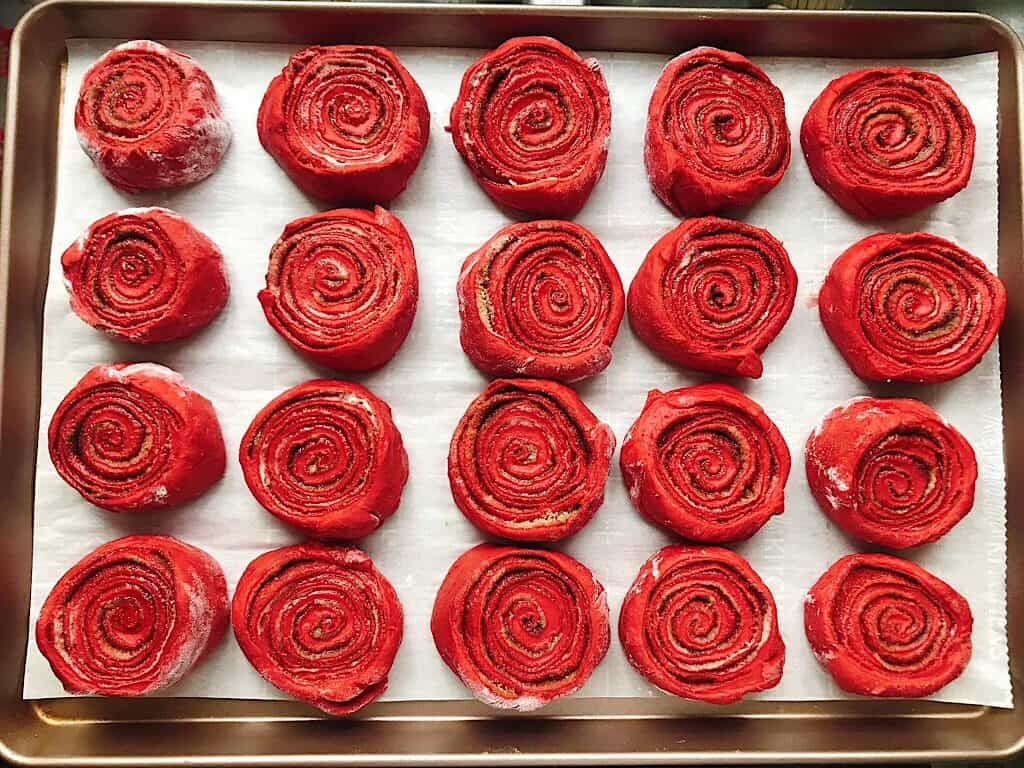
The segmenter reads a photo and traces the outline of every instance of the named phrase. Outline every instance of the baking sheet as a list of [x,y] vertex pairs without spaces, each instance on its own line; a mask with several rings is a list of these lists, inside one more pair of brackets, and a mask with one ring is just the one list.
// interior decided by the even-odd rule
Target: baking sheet
[[[35,510],[31,621],[57,578],[78,559],[103,542],[127,533],[166,532],[205,549],[223,565],[230,588],[255,555],[298,538],[251,499],[234,456],[245,427],[262,406],[286,387],[328,372],[311,365],[291,350],[267,324],[255,296],[263,281],[270,246],[289,220],[323,208],[298,192],[258,144],[254,117],[264,89],[296,47],[226,43],[167,43],[195,57],[213,78],[235,138],[219,171],[191,189],[127,196],[109,186],[78,147],[71,117],[84,68],[120,40],[71,40],[60,135],[57,207],[44,324],[42,399]],[[795,146],[791,165],[780,186],[744,213],[743,220],[767,228],[784,242],[801,279],[794,316],[764,356],[765,376],[739,385],[779,424],[794,457],[785,512],[737,550],[749,559],[775,594],[788,655],[781,685],[754,698],[788,701],[846,698],[811,656],[802,631],[802,594],[837,557],[857,549],[815,506],[802,473],[802,443],[823,414],[839,401],[872,391],[852,375],[821,329],[813,299],[830,264],[848,244],[879,229],[902,231],[921,229],[953,239],[995,267],[997,238],[996,119],[997,54],[985,54],[961,59],[909,62],[947,78],[975,118],[979,138],[972,182],[961,194],[920,214],[880,226],[854,221],[812,184],[795,135],[807,106],[830,79],[864,62],[811,59],[756,58],[783,91]],[[393,207],[414,239],[420,275],[420,304],[411,334],[396,358],[378,373],[357,378],[390,402],[410,456],[411,474],[399,512],[361,544],[395,585],[405,608],[406,632],[384,700],[467,698],[465,690],[437,657],[428,629],[433,596],[451,561],[482,538],[451,502],[445,470],[448,439],[467,404],[487,384],[459,349],[455,282],[462,259],[509,220],[478,190],[443,130],[462,73],[480,51],[399,47],[395,50],[424,89],[432,116],[430,145],[410,186]],[[152,515],[116,516],[89,506],[55,474],[46,452],[45,430],[57,403],[85,371],[97,362],[158,361],[178,370],[217,407],[229,453],[227,477],[199,500],[178,510]],[[159,204],[179,211],[217,242],[225,254],[232,295],[227,308],[209,328],[189,340],[145,348],[115,342],[86,326],[70,311],[60,275],[59,254],[91,221],[116,209]],[[943,386],[875,388],[876,394],[917,396],[934,406],[966,435],[976,450],[981,470],[973,512],[942,540],[907,554],[965,594],[975,615],[974,657],[963,675],[932,698],[953,702],[1012,706],[1005,636],[1005,513],[998,355],[995,346],[973,372]],[[613,102],[612,136],[606,173],[578,220],[600,237],[627,286],[648,248],[678,221],[649,192],[641,157],[647,100],[666,56],[599,52]],[[613,626],[624,594],[644,559],[671,539],[639,518],[627,498],[614,465],[604,505],[590,525],[561,547],[590,566],[608,591]],[[622,439],[651,388],[667,389],[708,380],[660,361],[636,340],[624,321],[609,370],[576,386],[586,402]],[[212,656],[165,695],[246,698],[286,698],[253,671],[230,636]],[[628,664],[614,640],[608,655],[579,696],[659,696]],[[25,698],[66,696],[31,640],[25,673]]]

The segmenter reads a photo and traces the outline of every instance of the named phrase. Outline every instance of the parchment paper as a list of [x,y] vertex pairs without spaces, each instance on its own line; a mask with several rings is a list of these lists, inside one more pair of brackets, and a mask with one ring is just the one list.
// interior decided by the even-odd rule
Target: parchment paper
[[[204,183],[169,193],[121,195],[103,179],[77,145],[71,116],[81,77],[87,65],[119,41],[71,41],[60,134],[59,185],[44,332],[42,399],[36,494],[31,620],[60,574],[95,547],[125,533],[166,532],[205,549],[223,565],[230,588],[255,555],[298,539],[250,497],[235,458],[240,437],[256,412],[285,388],[326,372],[301,359],[267,324],[255,296],[264,279],[270,247],[288,221],[320,208],[299,192],[258,144],[254,121],[262,93],[294,48],[270,45],[169,42],[197,59],[214,80],[235,138],[221,168]],[[361,543],[400,593],[407,626],[385,699],[467,699],[467,693],[436,655],[427,624],[436,589],[454,558],[482,539],[452,503],[444,464],[450,435],[467,404],[487,384],[459,349],[455,288],[458,269],[466,256],[508,221],[471,180],[444,129],[462,73],[480,51],[412,48],[396,51],[424,89],[432,114],[430,145],[410,186],[393,207],[414,239],[421,283],[418,313],[411,334],[396,358],[380,372],[358,378],[391,404],[409,453],[412,472],[398,513]],[[822,329],[813,300],[831,263],[850,243],[882,227],[853,221],[812,183],[799,147],[797,132],[808,105],[830,79],[864,62],[804,59],[757,59],[784,92],[793,142],[793,162],[779,186],[741,216],[783,240],[800,276],[797,304],[789,323],[764,355],[765,376],[738,385],[762,405],[786,436],[795,463],[786,491],[786,511],[738,549],[762,575],[778,602],[788,658],[782,683],[758,699],[815,700],[845,697],[811,656],[801,625],[804,592],[836,558],[857,549],[816,507],[803,476],[803,444],[811,429],[833,405],[869,389],[851,374]],[[199,500],[178,511],[121,517],[89,506],[55,474],[46,450],[46,428],[58,402],[90,366],[119,360],[152,360],[172,366],[215,403],[230,457],[226,477]],[[123,207],[155,204],[178,210],[222,247],[227,263],[232,299],[210,328],[187,341],[147,348],[113,342],[72,314],[61,280],[60,253],[92,220]],[[997,350],[994,346],[979,367],[956,381],[936,387],[879,387],[880,394],[911,394],[932,404],[967,436],[977,452],[981,469],[974,511],[942,540],[908,555],[965,594],[975,614],[974,656],[965,673],[935,697],[946,701],[1011,706],[1005,633],[1004,477]],[[612,94],[613,127],[607,171],[578,220],[601,238],[627,286],[651,244],[678,222],[650,193],[641,158],[647,100],[667,56],[598,52]],[[954,240],[995,267],[997,237],[996,132],[997,58],[995,54],[913,64],[945,76],[963,99],[978,126],[977,154],[970,186],[954,198],[913,217],[884,225],[894,231],[926,230]],[[644,560],[671,539],[638,517],[625,495],[616,456],[605,503],[591,523],[562,548],[588,565],[607,588],[613,627],[625,592]],[[651,388],[669,389],[705,380],[659,360],[636,340],[624,320],[609,369],[577,387],[587,404],[612,427],[620,443]],[[212,657],[165,695],[284,699],[249,666],[230,635]],[[608,655],[579,696],[660,696],[627,663],[615,638]],[[23,692],[28,699],[66,695],[31,640]]]

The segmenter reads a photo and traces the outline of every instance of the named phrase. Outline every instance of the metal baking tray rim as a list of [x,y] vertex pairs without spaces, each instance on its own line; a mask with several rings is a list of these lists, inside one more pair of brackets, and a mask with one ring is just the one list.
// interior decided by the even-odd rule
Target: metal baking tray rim
[[[981,707],[931,707],[925,704],[917,714],[893,715],[887,705],[871,716],[853,704],[845,714],[832,705],[798,707],[800,713],[784,714],[785,706],[743,706],[734,711],[675,720],[672,715],[570,714],[541,718],[489,718],[481,712],[423,716],[408,708],[343,722],[318,719],[287,703],[277,715],[250,714],[228,705],[223,713],[187,718],[195,751],[187,760],[200,765],[247,764],[255,765],[542,764],[555,761],[568,764],[842,762],[1002,759],[1024,750],[1024,714]],[[288,15],[289,19],[313,12],[339,17],[426,19],[442,18],[465,25],[536,20],[536,27],[571,19],[596,40],[613,34],[599,25],[613,20],[645,29],[658,46],[652,23],[740,27],[775,22],[787,28],[861,24],[934,24],[983,30],[1000,48],[1000,273],[1018,296],[1024,296],[1019,244],[1022,240],[1020,132],[1023,48],[1015,33],[1001,20],[979,13],[751,10],[477,5],[434,5],[415,3],[250,2],[246,0],[188,0],[173,7],[183,17],[221,12]],[[23,279],[23,272],[33,266],[24,260],[26,232],[34,228],[36,254],[48,254],[52,224],[52,205],[27,216],[34,194],[44,198],[56,172],[47,173],[46,150],[18,107],[36,95],[22,89],[23,73],[39,64],[25,41],[52,15],[60,16],[68,37],[100,35],[80,32],[115,12],[152,12],[168,7],[162,0],[48,0],[27,13],[12,35],[5,161],[0,182],[0,464],[5,467],[0,493],[9,490],[13,475],[31,479],[34,463],[35,427],[38,421],[38,380],[24,374],[38,357],[43,287]],[[17,644],[0,637],[0,657],[16,660],[18,669],[0,672],[0,757],[20,765],[112,765],[181,763],[181,753],[129,754],[129,741],[166,741],[165,731],[182,728],[181,716],[109,717],[100,703],[95,717],[63,716],[43,702],[20,702],[25,627]],[[863,729],[864,740],[853,747],[822,748],[794,729],[785,748],[752,743],[741,735],[723,745],[706,736],[727,719],[739,725],[770,719],[776,732],[798,722],[821,728]],[[996,734],[958,746],[922,748],[909,743],[907,718],[933,723],[936,729],[996,719]],[[1006,424],[1015,412],[1024,415],[1024,389],[1009,360],[1024,353],[1018,301],[1011,300],[1009,319],[1002,338]],[[82,729],[101,741],[106,730],[127,733],[124,753],[47,753],[40,743]],[[0,602],[18,616],[26,595],[26,573],[7,579],[24,532],[16,531],[0,544]],[[309,753],[256,752],[260,730],[291,727],[311,740]],[[662,740],[664,726],[623,739],[618,748],[608,744],[608,724],[615,719],[615,728],[677,722],[696,733],[673,743]],[[232,727],[250,753],[207,749],[217,726]],[[389,748],[368,751],[350,740],[359,730],[372,730]],[[435,750],[412,753],[394,748],[403,735],[421,739]],[[311,37],[274,29],[266,39],[315,42]],[[458,747],[429,738],[449,725],[460,740]],[[187,39],[190,34],[119,34],[111,26],[109,36],[143,36]],[[1024,439],[1008,439],[1006,453],[1024,449]],[[1008,476],[1008,508],[1019,493]],[[1016,156],[1004,159],[1005,142],[1016,143]],[[1008,594],[1024,581],[1020,574],[1011,574]],[[25,496],[3,494],[14,510]],[[554,723],[559,731],[556,750],[548,743]],[[10,437],[28,423],[33,426],[29,436]],[[203,700],[175,700],[204,710]],[[1011,659],[1015,691],[1020,677]],[[892,724],[892,729],[872,730],[877,724]],[[1011,658],[1017,632],[1011,627]],[[1003,105],[1004,90],[1014,97]],[[1003,53],[1013,59],[1004,68]],[[1014,173],[1003,175],[1004,162]],[[1012,226],[1005,227],[1004,208]]]

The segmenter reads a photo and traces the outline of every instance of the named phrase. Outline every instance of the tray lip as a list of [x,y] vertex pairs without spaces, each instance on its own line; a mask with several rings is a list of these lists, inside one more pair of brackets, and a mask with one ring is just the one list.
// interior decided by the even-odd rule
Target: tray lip
[[[335,0],[115,0],[119,6],[130,7],[219,8],[283,10],[315,10],[345,13],[382,12],[427,12],[431,15],[463,15],[470,13],[493,15],[500,12],[528,16],[588,16],[657,18],[661,16],[696,20],[737,18],[754,20],[776,18],[781,14],[812,20],[837,19],[837,11],[772,8],[710,8],[659,6],[539,5],[503,0],[499,2],[418,2],[411,0],[350,0],[341,4]],[[881,20],[900,19],[938,20],[968,24],[983,24],[996,30],[1001,36],[1010,40],[1019,53],[1023,52],[1020,36],[1006,22],[991,14],[979,11],[889,10],[860,10],[841,10],[838,17]],[[12,57],[21,37],[19,33],[35,16],[63,7],[102,7],[110,5],[113,0],[44,0],[23,15],[15,27],[10,46]],[[16,81],[11,76],[8,88]]]
[[[600,763],[611,765],[721,763],[742,764],[795,761],[818,764],[836,762],[866,763],[883,761],[900,763],[941,760],[1003,760],[1024,752],[1024,731],[1007,745],[985,749],[921,749],[898,752],[875,750],[752,751],[744,754],[726,750],[705,751],[516,753],[502,752],[348,754],[191,755],[187,761],[197,765],[247,764],[252,765],[379,765],[493,765],[496,761],[514,765],[544,765],[555,761],[569,765]],[[680,8],[676,7],[527,5],[519,3],[433,3],[380,0],[352,0],[342,3],[329,0],[173,0],[174,9],[217,8],[244,10],[328,11],[341,14],[380,13],[425,13],[430,15],[503,14],[540,17],[667,18],[698,21],[738,19],[766,22],[780,14],[793,15],[812,23],[826,19],[837,20],[837,12],[776,9]],[[1000,18],[984,12],[853,10],[839,12],[838,18],[846,19],[943,21],[949,23],[987,27],[1010,47],[1019,96],[1014,115],[1024,134],[1024,44],[1015,30]],[[10,46],[8,109],[4,124],[5,145],[12,148],[17,142],[17,114],[23,37],[40,16],[68,9],[111,6],[112,0],[45,0],[24,14],[13,30]],[[10,246],[16,161],[13,151],[7,151],[0,172],[0,362],[6,357],[9,299]],[[68,757],[61,758],[37,757],[14,749],[4,736],[0,736],[0,758],[18,766],[180,764],[180,758]],[[170,7],[170,0],[117,0],[122,7]],[[0,365],[0,404],[8,382],[6,366]],[[984,710],[1011,711],[1004,708],[980,707]],[[1013,710],[1024,704],[1016,699]],[[0,406],[0,428],[4,415]]]

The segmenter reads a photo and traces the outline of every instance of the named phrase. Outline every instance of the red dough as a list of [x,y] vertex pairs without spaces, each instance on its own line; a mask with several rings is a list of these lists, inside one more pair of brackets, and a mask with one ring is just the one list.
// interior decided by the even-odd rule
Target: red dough
[[617,334],[624,309],[624,294],[619,274],[595,235],[579,225],[563,221],[536,221],[512,224],[503,228],[464,261],[458,283],[459,310],[462,322],[460,340],[465,353],[478,368],[492,376],[526,376],[572,382],[603,371],[611,361],[611,345]]
[[228,624],[227,586],[220,566],[205,552],[168,536],[134,535],[108,542],[87,555],[61,577],[45,601],[36,624],[36,643],[67,691],[72,693],[117,696],[139,696],[165,688],[179,681],[221,641]]
[[815,100],[803,120],[800,139],[813,180],[849,213],[864,220],[908,215],[954,195],[968,184],[974,159],[975,129],[969,113],[948,83],[935,74],[901,67],[861,69],[835,78]]
[[258,293],[267,320],[286,341],[314,362],[337,370],[366,371],[378,368],[393,357],[410,331],[418,301],[418,277],[412,241],[399,219],[379,206],[371,212],[355,209],[338,209],[300,218],[289,223],[271,251],[265,289]]
[[783,245],[765,230],[732,220],[708,217],[687,220],[661,238],[649,252],[628,290],[629,323],[639,338],[664,358],[684,366],[721,375],[760,377],[763,367],[759,355],[779,333],[792,312],[798,279]]
[[572,49],[549,37],[514,37],[481,58],[466,71],[449,119],[453,143],[483,190],[497,203],[522,212],[555,218],[571,218],[581,210],[604,171],[611,123],[611,105],[607,86],[596,59],[582,60]]
[[286,693],[333,716],[354,713],[381,696],[387,688],[387,678],[403,636],[403,611],[394,588],[359,549],[307,543],[279,548],[263,554],[249,564],[239,580],[232,602],[231,621],[238,644],[253,667],[269,682]]
[[774,187],[781,179],[790,161],[790,139],[782,93],[761,69],[740,54],[701,46],[676,57],[662,71],[650,101],[644,154],[648,177],[657,196],[678,216],[699,216],[720,211],[725,207],[749,205]]
[[932,694],[959,676],[970,660],[973,617],[967,601],[947,584],[910,561],[884,554],[854,554],[843,557],[830,567],[808,593],[804,610],[806,635],[814,653],[842,689],[855,694],[886,697],[913,698]]
[[260,143],[298,187],[308,195],[334,205],[369,206],[375,203],[387,204],[405,189],[423,154],[429,135],[429,110],[419,85],[390,50],[375,46],[311,46],[296,53],[269,86],[259,109],[257,127]]
[[448,474],[454,501],[467,518],[487,534],[520,541],[557,541],[578,532],[593,516],[604,500],[604,487],[615,445],[614,433],[590,411],[575,392],[565,385],[545,380],[519,379],[494,381],[470,405],[453,434],[448,457]]
[[640,513],[653,522],[691,541],[710,543],[732,542],[746,539],[762,527],[771,516],[783,513],[785,484],[790,470],[790,454],[781,433],[759,406],[733,387],[723,384],[706,384],[664,392],[652,390],[640,415],[627,434],[620,453],[620,467],[629,496]]
[[818,306],[824,328],[856,374],[866,380],[934,383],[950,380],[973,368],[981,359],[997,335],[1006,311],[1006,292],[1001,282],[980,260],[951,242],[926,233],[896,234],[880,233],[860,240],[844,252],[833,265],[819,293]]
[[743,557],[725,548],[667,545],[645,562],[625,598],[619,618],[619,635],[629,663],[655,686],[676,696],[717,704],[728,704],[741,700],[746,694],[773,688],[781,680],[785,658],[785,647],[779,631],[776,606],[770,591]]
[[138,40],[119,45],[102,57],[88,69],[83,78],[75,111],[75,126],[81,146],[111,184],[127,192],[178,187],[200,181],[215,171],[230,143],[232,131],[224,118],[212,82],[204,70],[190,57],[152,41]]
[[809,438],[806,447],[806,470],[808,483],[821,509],[849,535],[886,547],[902,549],[934,541],[946,533],[972,509],[978,469],[974,453],[966,439],[931,408],[916,400],[860,397],[833,409]]
[[332,380],[312,380],[289,389],[269,403],[257,414],[241,441],[238,453],[244,477],[256,500],[272,514],[311,537],[323,539],[357,539],[372,532],[397,509],[408,474],[408,461],[400,433],[392,420],[389,406],[360,385]]
[[87,323],[121,340],[138,343],[163,342],[187,337],[210,322],[226,303],[229,291],[222,255],[217,246],[181,216],[167,209],[154,207],[127,210],[105,216],[92,224],[62,255],[62,265],[73,311]]
[[607,652],[609,644],[608,610],[604,590],[585,566],[562,552],[481,544],[465,552],[451,567],[440,588],[432,612],[431,629],[439,655],[477,699],[495,708],[531,711],[580,689]]
[[119,363],[92,367],[58,406],[50,422],[48,433],[49,454],[58,474],[90,503],[112,512],[143,512],[168,508],[196,498],[224,475],[226,461],[224,445],[219,423],[210,401],[189,387],[181,375],[156,363]]

